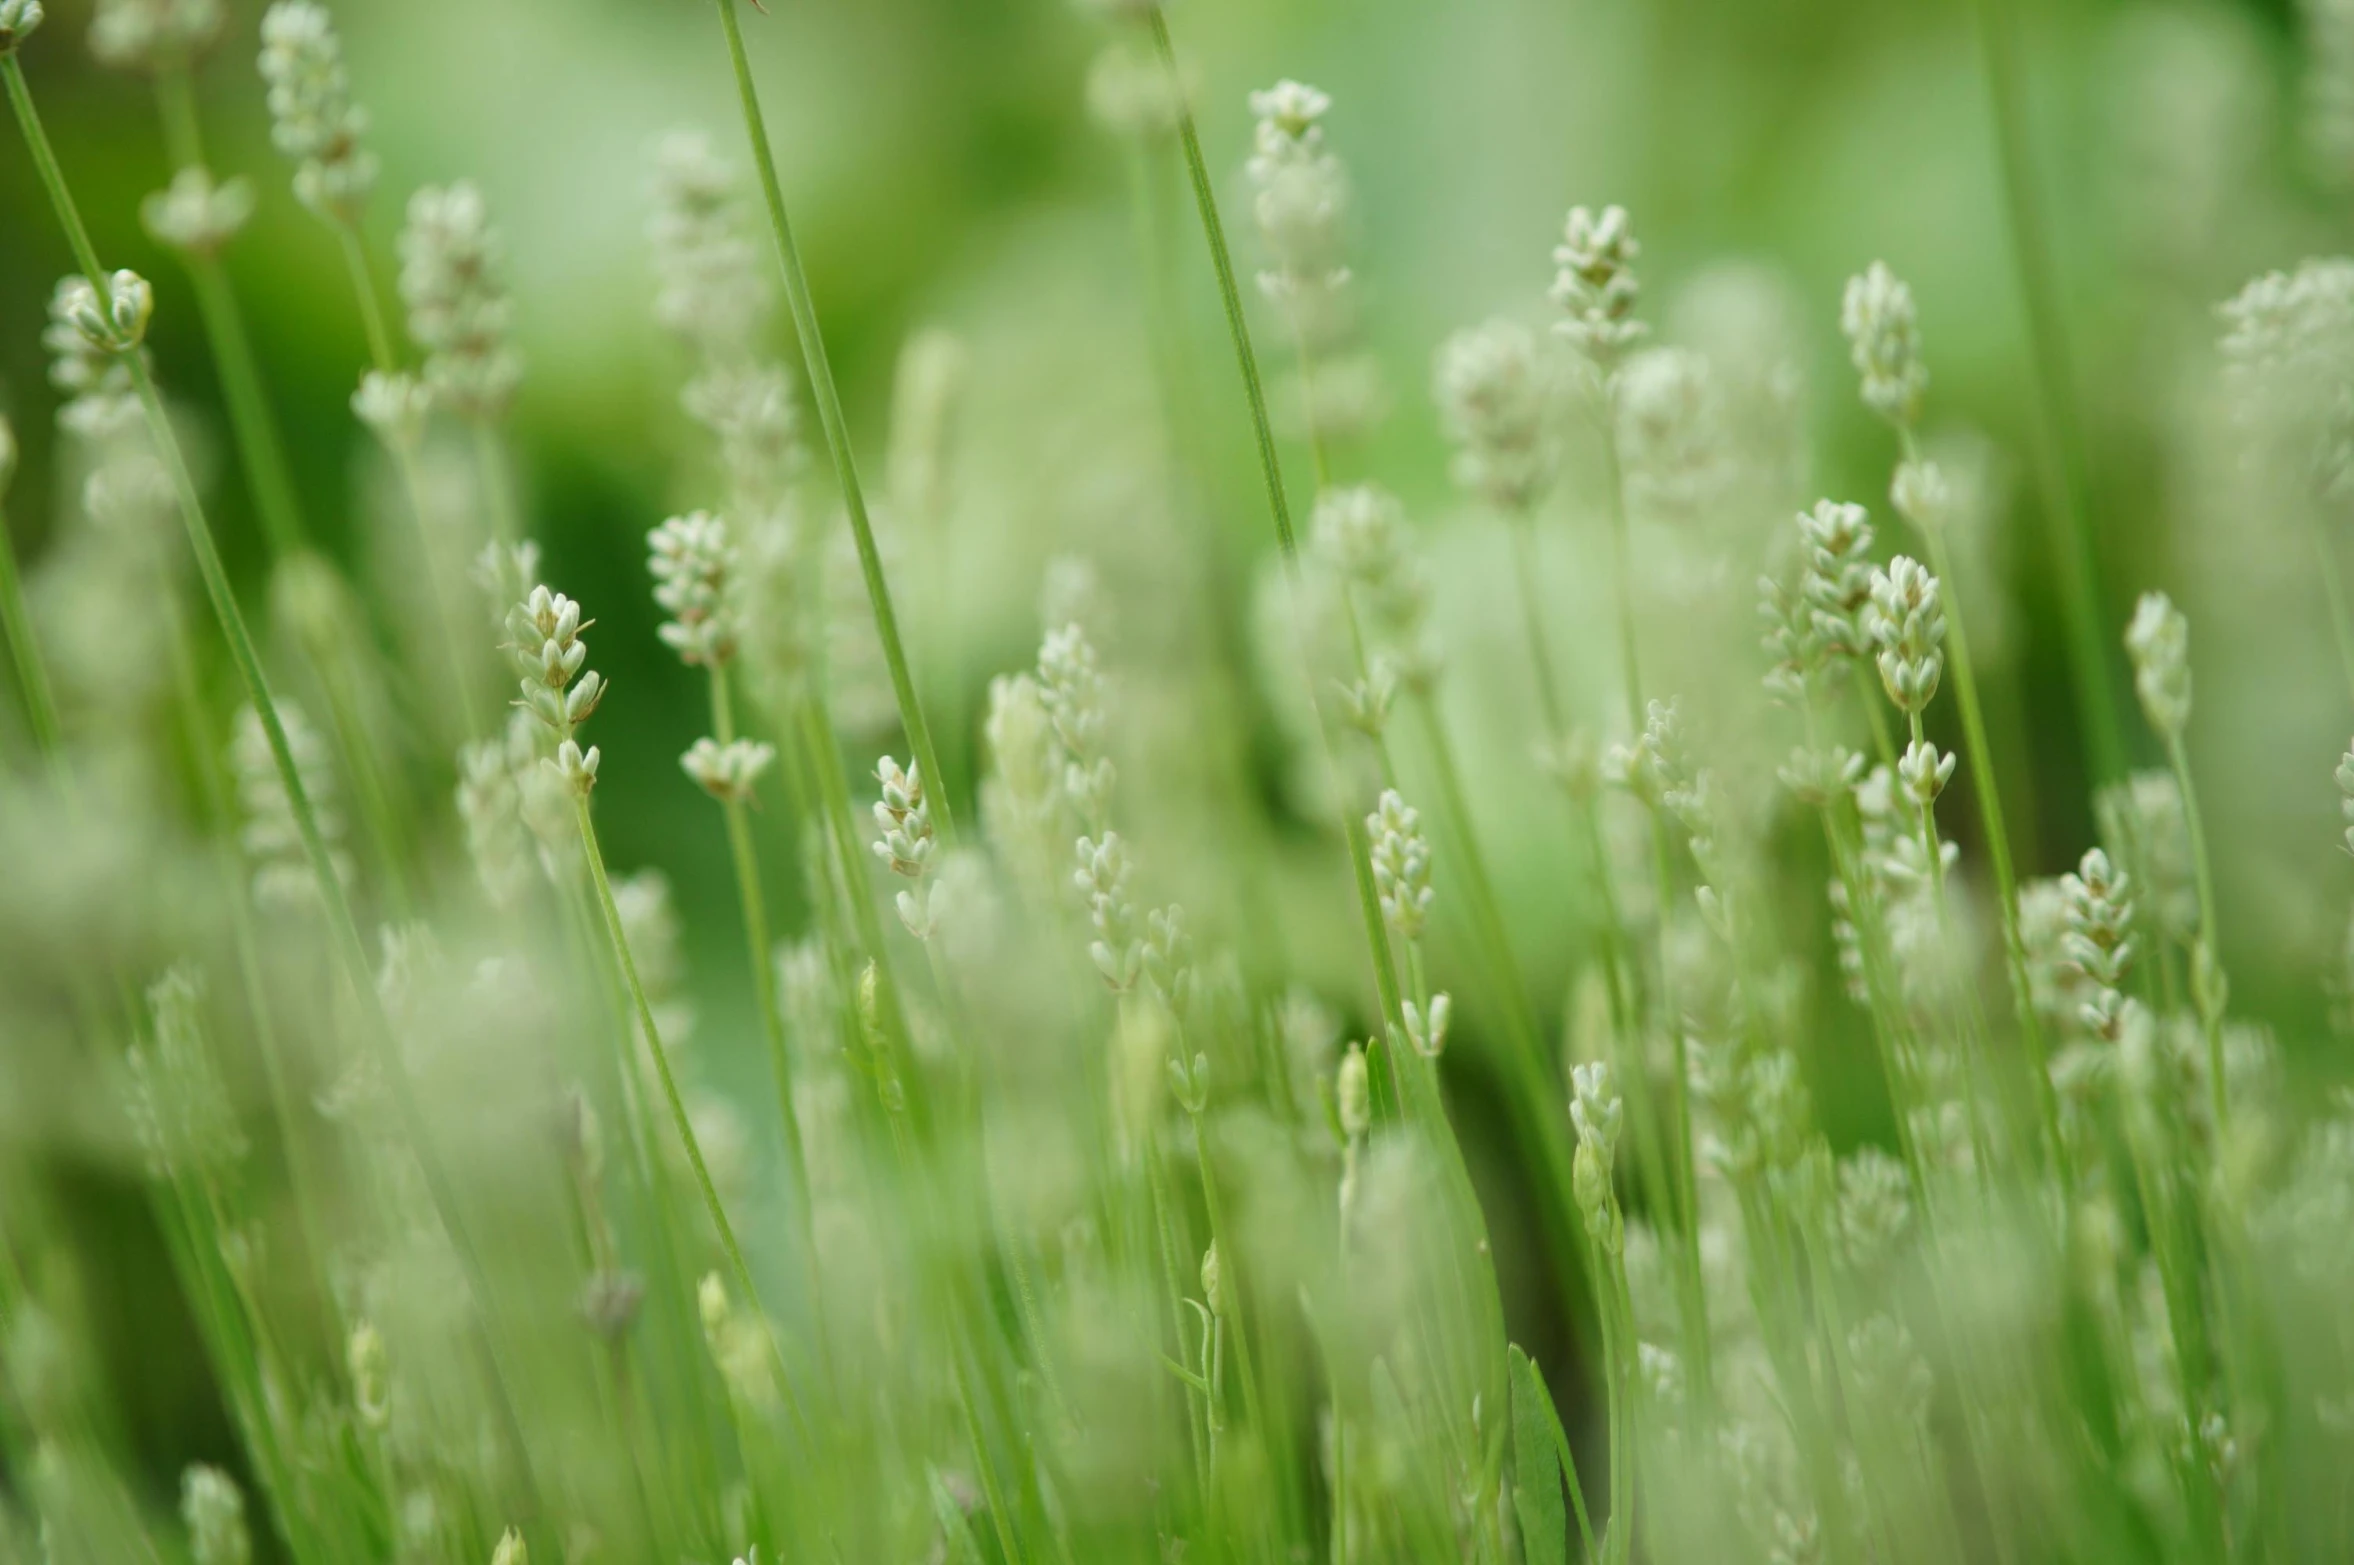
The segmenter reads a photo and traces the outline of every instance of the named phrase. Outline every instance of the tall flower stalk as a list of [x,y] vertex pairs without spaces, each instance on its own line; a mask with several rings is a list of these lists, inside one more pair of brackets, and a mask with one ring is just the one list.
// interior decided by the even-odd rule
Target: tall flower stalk
[[942,838],[955,842],[954,818],[945,796],[945,778],[915,684],[871,521],[850,435],[806,273],[790,221],[743,39],[737,0],[716,0],[744,123],[766,205],[786,295],[813,400],[844,501],[876,630],[882,647],[901,721],[919,766],[937,790],[936,811]]

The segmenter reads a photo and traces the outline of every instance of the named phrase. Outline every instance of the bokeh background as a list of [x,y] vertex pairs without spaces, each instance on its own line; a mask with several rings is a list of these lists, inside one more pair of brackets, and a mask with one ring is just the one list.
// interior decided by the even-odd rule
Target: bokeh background
[[[1498,313],[1543,321],[1552,243],[1572,202],[1627,204],[1643,239],[1646,310],[1669,340],[1766,342],[1787,367],[1815,491],[1881,505],[1892,451],[1855,397],[1836,318],[1843,279],[1883,257],[1915,286],[1933,378],[1929,423],[1982,481],[1990,519],[1969,586],[2006,745],[2005,790],[2031,873],[2070,865],[2092,835],[2036,464],[2047,460],[1974,6],[1955,0],[1184,0],[1171,13],[1243,252],[1249,90],[1292,75],[1334,95],[1327,133],[1352,170],[1366,329],[1393,411],[1355,465],[1399,490],[1420,523],[1453,670],[1448,693],[1488,842],[1503,845],[1545,794],[1526,757],[1533,703],[1508,598],[1503,528],[1454,495],[1427,393],[1432,352],[1450,330]],[[1092,561],[1125,647],[1134,777],[1168,782],[1161,871],[1185,891],[1186,840],[1265,856],[1284,961],[1340,1000],[1357,992],[1339,863],[1287,775],[1280,696],[1261,676],[1253,626],[1272,547],[1199,240],[1173,204],[1178,310],[1198,424],[1185,483],[1173,483],[1159,428],[1130,146],[1090,119],[1085,88],[1102,29],[1058,0],[779,0],[746,20],[783,174],[866,468],[888,474],[894,381],[908,342],[940,328],[962,341],[966,373],[940,526],[897,530],[893,566],[959,793],[969,793],[986,680],[1032,659],[1046,562],[1070,554]],[[2164,585],[2192,614],[2200,695],[2195,758],[2220,867],[2226,956],[2245,1009],[2274,1022],[2293,1068],[2322,1051],[2331,996],[2311,982],[2343,941],[2345,878],[2328,854],[2346,715],[2302,531],[2238,479],[2214,381],[2215,306],[2250,276],[2347,243],[2347,171],[2314,151],[2298,18],[2288,5],[2041,0],[2019,8],[2036,198],[2049,219],[2112,647],[2136,592]],[[681,361],[652,321],[646,190],[656,134],[695,125],[740,156],[724,55],[706,6],[678,0],[350,0],[336,8],[384,174],[369,229],[386,257],[409,188],[471,177],[501,219],[528,376],[511,425],[523,496],[554,582],[589,605],[613,695],[600,719],[602,830],[617,867],[659,864],[674,880],[713,1072],[759,1080],[722,832],[674,765],[703,727],[697,682],[659,648],[643,567],[646,528],[709,492],[676,400]],[[293,200],[253,72],[259,6],[241,1],[200,82],[215,168],[255,178],[261,211],[226,261],[249,310],[312,528],[365,579],[378,486],[346,401],[367,354],[330,234]],[[223,429],[187,286],[136,218],[167,169],[144,86],[88,59],[82,0],[59,0],[26,61],[103,256],[157,282],[156,359],[195,428]],[[130,1184],[94,1156],[77,1184],[128,1395],[161,1485],[193,1450],[226,1442]],[[65,513],[38,329],[66,252],[13,131],[0,135],[0,397],[27,449],[8,515],[33,575]],[[1646,635],[1704,712],[1764,707],[1730,669],[1753,643],[1751,582],[1787,518],[1764,505],[1711,566],[1653,547]],[[1604,559],[1577,467],[1548,521],[1542,588],[1582,717],[1606,734],[1616,708]],[[1497,855],[1521,954],[1566,1018],[1587,909],[1544,859]],[[1253,826],[1185,812],[1204,682],[1218,690]],[[257,527],[222,440],[211,508],[235,571],[260,592]],[[1501,1128],[1472,1140],[1507,1240],[1522,1203]],[[1501,1126],[1475,1040],[1449,1067],[1472,1125]],[[1834,1076],[1813,1084],[1837,1140],[1886,1110]],[[775,827],[768,869],[792,921],[792,833]],[[1523,1317],[1545,1312],[1543,1285],[1500,1244]],[[1958,792],[1943,816],[1973,856],[1975,815]],[[1239,938],[1208,893],[1210,938]],[[1285,451],[1303,501],[1306,459]]]

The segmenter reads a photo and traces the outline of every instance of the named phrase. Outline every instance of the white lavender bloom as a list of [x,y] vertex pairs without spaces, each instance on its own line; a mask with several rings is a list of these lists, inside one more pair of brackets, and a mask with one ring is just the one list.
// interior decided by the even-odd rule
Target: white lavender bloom
[[1321,121],[1332,105],[1329,97],[1311,86],[1288,80],[1251,95],[1250,106],[1257,120],[1248,174],[1255,191],[1253,209],[1272,266],[1258,276],[1265,295],[1290,309],[1310,343],[1321,345],[1346,326],[1343,299],[1351,279],[1346,262],[1346,231],[1352,197],[1346,170],[1326,146]]
[[2138,770],[2122,781],[2104,786],[2095,795],[2095,814],[2104,845],[2137,886],[2136,905],[2150,927],[2167,936],[2187,942],[2197,933],[2198,915],[2194,865],[2188,825],[2179,782],[2169,769]]
[[88,36],[92,53],[100,62],[113,68],[152,71],[168,66],[184,66],[218,37],[224,19],[221,0],[98,0]]
[[1598,1061],[1573,1067],[1571,1113],[1579,1140],[1573,1166],[1573,1195],[1585,1219],[1589,1235],[1613,1254],[1624,1248],[1624,1226],[1612,1186],[1615,1150],[1623,1122],[1623,1105],[1608,1062]]
[[13,56],[23,43],[45,20],[45,12],[40,0],[0,0],[0,58]]
[[1081,627],[1073,624],[1048,633],[1040,648],[1036,685],[1054,730],[1066,753],[1061,789],[1084,823],[1099,829],[1107,818],[1116,769],[1106,751],[1105,683],[1092,645]]
[[147,993],[151,1034],[127,1052],[128,1110],[152,1174],[160,1180],[174,1175],[209,1176],[244,1158],[250,1148],[212,1058],[203,1029],[204,984],[195,969],[182,964],[169,970]]
[[1911,1229],[1912,1215],[1909,1178],[1902,1162],[1877,1148],[1864,1147],[1840,1163],[1834,1232],[1841,1257],[1850,1271],[1867,1277],[1893,1256]]
[[509,649],[521,678],[522,705],[558,736],[557,754],[542,764],[568,786],[574,797],[585,797],[594,785],[601,755],[594,745],[583,751],[574,738],[575,731],[594,711],[606,692],[606,684],[594,670],[584,670],[587,649],[579,634],[588,627],[576,602],[539,584],[508,613]]
[[[413,450],[420,439],[434,402],[430,387],[415,376],[402,372],[385,372],[371,369],[365,373],[350,402],[354,415],[389,451]],[[515,592],[499,593],[497,602],[513,602]]]
[[329,12],[314,0],[278,0],[262,18],[259,68],[267,86],[273,141],[282,154],[297,161],[296,193],[306,206],[338,222],[353,222],[375,183],[378,161],[362,144],[369,120],[351,101],[340,41]]
[[495,909],[507,910],[517,906],[528,885],[531,862],[522,814],[522,785],[519,777],[536,759],[536,739],[529,714],[517,711],[504,738],[470,742],[459,750],[456,803],[469,858],[486,895]]
[[1566,220],[1563,243],[1553,252],[1558,269],[1551,295],[1567,315],[1555,328],[1606,375],[1648,329],[1634,314],[1640,295],[1640,280],[1633,266],[1641,252],[1625,208],[1612,204],[1597,214],[1585,206],[1573,207]]
[[2137,948],[2130,935],[2135,915],[2129,880],[2113,868],[2106,854],[2096,847],[2085,854],[2076,873],[2060,878],[2065,924],[2062,949],[2067,959],[2091,986],[2078,1017],[2093,1035],[2111,1044],[2119,1041],[2124,1001],[2122,990]]
[[92,308],[97,295],[87,279],[75,274],[61,279],[53,292],[42,341],[51,354],[50,381],[67,399],[59,414],[60,424],[86,438],[101,441],[136,424],[141,416],[129,367],[120,356],[93,343],[78,322]]
[[1865,507],[1824,499],[1797,519],[1806,556],[1800,590],[1826,655],[1860,657],[1869,646],[1862,619],[1871,597],[1873,570],[1869,555],[1874,536]]
[[1083,836],[1076,843],[1078,867],[1072,879],[1086,902],[1097,937],[1090,947],[1090,957],[1110,987],[1123,992],[1134,985],[1142,970],[1144,944],[1136,935],[1136,913],[1128,891],[1131,869],[1123,841],[1117,832],[1106,831],[1099,840]]
[[517,1529],[509,1527],[502,1534],[493,1552],[490,1565],[529,1565],[529,1551],[526,1541]]
[[352,1326],[346,1341],[345,1366],[351,1385],[354,1410],[363,1426],[380,1431],[390,1422],[390,1360],[380,1329],[371,1320],[361,1319]]
[[1928,810],[1942,793],[1955,768],[1957,757],[1951,754],[1942,754],[1933,743],[1924,740],[1910,743],[1897,764],[1897,777],[1906,794],[1924,811]]
[[2246,460],[2258,472],[2283,472],[2335,499],[2354,485],[2354,322],[2354,260],[2334,257],[2304,261],[2291,272],[2272,272],[2252,280],[2218,311],[2226,329],[2219,345],[2229,412],[2248,442]]
[[1035,875],[1063,850],[1055,835],[1064,804],[1062,785],[1065,763],[1046,697],[1039,683],[1025,673],[992,679],[983,731],[989,767],[979,803],[990,839],[1014,848],[1025,858],[1024,869]]
[[251,1557],[251,1541],[246,1521],[243,1497],[233,1478],[216,1467],[198,1464],[185,1469],[182,1482],[181,1515],[189,1535],[190,1550],[194,1565],[247,1565]]
[[2152,728],[2169,743],[2179,739],[2187,726],[2192,706],[2192,678],[2188,660],[2188,621],[2163,592],[2148,592],[2141,597],[2124,641],[2134,668],[2137,693]]
[[1741,477],[1734,460],[1724,390],[1707,356],[1679,347],[1658,347],[1631,355],[1618,370],[1613,408],[1616,436],[1624,465],[1629,504],[1639,512],[1666,522],[1704,517]]
[[1902,711],[1914,715],[1926,709],[1939,687],[1943,664],[1942,643],[1945,630],[1938,579],[1915,560],[1900,555],[1872,578],[1871,598],[1864,615],[1864,627],[1877,650],[1877,663],[1888,698]]
[[214,256],[242,229],[254,210],[255,199],[250,182],[240,176],[218,183],[203,167],[189,166],[176,173],[167,188],[144,197],[140,208],[143,226],[159,242],[194,256]]
[[1870,409],[1894,425],[1909,426],[1916,420],[1929,377],[1922,355],[1916,307],[1909,287],[1882,262],[1875,260],[1865,272],[1848,280],[1842,306],[1842,328],[1849,341],[1852,361],[1860,377],[1863,400]]
[[682,769],[711,796],[725,803],[744,804],[753,801],[759,779],[775,761],[773,745],[738,738],[724,745],[709,737],[699,738],[681,758]]
[[927,885],[937,840],[919,763],[903,768],[887,754],[879,761],[876,773],[882,796],[871,809],[882,836],[873,846],[874,853],[891,871],[913,883],[897,897],[897,908],[904,925],[919,939],[927,938],[932,930]]
[[[238,712],[229,758],[244,821],[238,840],[252,870],[252,887],[256,902],[264,908],[293,912],[317,908],[321,900],[295,811],[279,771],[264,725],[250,704]],[[335,875],[346,884],[352,879],[352,862],[342,847],[345,826],[339,809],[328,747],[294,702],[280,697],[275,704],[283,734]]]
[[1401,938],[1411,942],[1421,938],[1435,894],[1430,884],[1431,850],[1420,824],[1418,811],[1407,805],[1395,789],[1384,789],[1375,811],[1366,817],[1372,869],[1384,918]]
[[[1085,97],[1091,118],[1113,134],[1141,138],[1160,138],[1173,134],[1192,95],[1191,75],[1175,78],[1151,47],[1133,38],[1114,38],[1099,51],[1087,74]],[[1109,0],[1110,5],[1140,13],[1148,7],[1148,0]]]
[[1605,778],[1653,809],[1666,809],[1669,798],[1689,786],[1690,771],[1684,746],[1680,700],[1673,699],[1663,702],[1655,699],[1647,702],[1644,731],[1630,743],[1613,745],[1602,762]]
[[700,511],[667,519],[649,533],[649,569],[655,580],[654,599],[671,617],[658,628],[659,637],[688,665],[723,665],[737,650],[737,616],[730,601],[731,580],[737,557],[725,520],[708,512]]
[[1434,375],[1434,394],[1446,432],[1458,447],[1452,470],[1457,483],[1500,509],[1518,512],[1532,506],[1551,485],[1558,462],[1557,420],[1562,387],[1558,364],[1537,335],[1518,322],[1502,318],[1455,333],[1439,350]]
[[706,356],[723,361],[741,359],[757,341],[775,302],[767,265],[749,222],[738,170],[715,151],[708,137],[697,130],[673,130],[656,142],[652,186],[653,212],[648,226],[657,280],[655,319]]
[[400,292],[407,307],[409,335],[426,354],[425,374],[439,401],[464,417],[494,420],[506,410],[520,381],[523,361],[511,344],[512,302],[498,275],[504,247],[478,186],[464,180],[446,188],[422,188],[411,197],[400,241]]

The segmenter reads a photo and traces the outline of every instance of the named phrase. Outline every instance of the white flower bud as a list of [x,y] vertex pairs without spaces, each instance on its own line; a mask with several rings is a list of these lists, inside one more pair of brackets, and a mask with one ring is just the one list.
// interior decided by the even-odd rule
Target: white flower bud
[[722,745],[708,736],[698,740],[681,758],[682,767],[695,782],[716,799],[726,803],[743,804],[753,800],[758,779],[776,759],[773,745],[740,739]]
[[1862,397],[1867,406],[1894,425],[1909,426],[1916,420],[1929,377],[1921,356],[1917,315],[1911,291],[1883,262],[1874,261],[1866,272],[1850,279],[1842,302],[1842,327],[1849,340],[1853,362],[1861,378]]
[[2151,727],[2169,742],[2179,738],[2188,725],[2192,703],[2192,678],[2188,660],[2188,620],[2163,592],[2148,592],[2141,597],[2124,640],[2135,672],[2136,690]]
[[251,1541],[245,1518],[243,1497],[234,1480],[218,1468],[200,1464],[188,1467],[183,1474],[181,1516],[188,1531],[193,1565],[247,1565],[251,1557]]
[[193,166],[181,169],[164,190],[145,196],[140,209],[144,227],[161,243],[199,257],[215,254],[240,231],[253,212],[255,200],[250,182],[240,177],[217,183],[204,168]]
[[41,0],[0,0],[0,58],[13,56],[31,34],[46,18]]
[[1640,283],[1633,264],[1641,254],[1626,209],[1612,204],[1598,215],[1584,206],[1574,207],[1567,216],[1563,243],[1553,253],[1559,269],[1551,295],[1567,314],[1555,329],[1605,373],[1645,334],[1647,328],[1633,313],[1640,296]]
[[306,206],[335,221],[353,222],[376,181],[377,159],[361,144],[368,122],[365,113],[352,104],[338,36],[328,11],[314,0],[278,0],[262,18],[259,68],[267,86],[273,141],[281,152],[298,163],[294,189]]

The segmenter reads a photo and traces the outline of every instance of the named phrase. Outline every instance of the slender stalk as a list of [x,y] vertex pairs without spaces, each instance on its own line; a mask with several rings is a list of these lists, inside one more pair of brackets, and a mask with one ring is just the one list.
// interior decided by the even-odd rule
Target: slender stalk
[[19,684],[28,722],[36,745],[62,792],[70,792],[69,776],[64,759],[62,729],[47,665],[36,636],[24,596],[12,541],[8,537],[5,507],[0,505],[0,631],[4,633]]
[[[797,1205],[806,1202],[807,1173],[794,1099],[790,1053],[777,992],[770,930],[760,878],[759,860],[745,804],[732,800],[722,800],[756,1000],[774,1078]],[[715,739],[724,747],[737,737],[729,679],[725,664],[713,663],[709,675]],[[798,1214],[806,1221],[806,1209]]]
[[2039,483],[2050,518],[2054,568],[2060,582],[2073,688],[2093,782],[2120,781],[2128,771],[2128,749],[2115,695],[2096,559],[2083,497],[2086,468],[2056,266],[2032,164],[2016,13],[2010,0],[1976,0],[2013,257],[2026,313],[2039,418]]
[[875,624],[908,740],[931,786],[934,823],[944,845],[954,845],[955,835],[947,777],[943,773],[915,685],[871,523],[854,452],[803,261],[792,230],[741,31],[736,0],[717,0],[743,119],[762,186],[787,297],[812,394],[845,503]]
[[[2200,955],[2194,957],[2192,990],[2203,1028],[2209,1066],[2211,1107],[2216,1145],[2220,1149],[2228,1127],[2228,1092],[2222,1031],[2223,1007],[2221,994],[2209,987],[2220,983],[2221,958],[2217,918],[2217,902],[2209,852],[2187,751],[2179,732],[2166,737],[2168,759],[2181,793],[2192,850],[2200,919]],[[2212,973],[2203,977],[2198,969],[2204,964]]]
[[760,1303],[759,1291],[706,1162],[628,943],[584,792],[576,798],[576,817],[585,861],[614,956],[619,965],[639,1025],[643,1030],[664,1097],[724,1255],[748,1306],[759,1321],[778,1377],[778,1388],[798,1425],[807,1428],[771,1318]]
[[2334,640],[2350,693],[2354,693],[2354,611],[2350,611],[2347,593],[2334,544],[2319,517],[2315,515],[2310,524],[2318,568],[2331,619]]
[[[2016,876],[1968,636],[1966,611],[1958,596],[1959,587],[1941,520],[1915,523],[1927,543],[1934,569],[1953,609],[1946,619],[1954,653],[1949,661],[1962,718],[1971,776],[1994,879],[2014,1009],[2031,1074],[2043,1142],[2055,1163],[2064,1156],[2057,1100],[2048,1069],[2048,1046],[2033,999],[2025,947],[2019,926]],[[1909,425],[1899,428],[1906,462],[1919,461],[1918,439]]]
[[[1253,348],[1231,254],[1193,116],[1179,86],[1178,130],[1200,220],[1216,276],[1228,329],[1235,351],[1257,448],[1269,510],[1295,602],[1301,594],[1299,552],[1256,353]],[[1365,834],[1353,808],[1342,805],[1342,823],[1373,963],[1377,993],[1386,1024],[1401,1016],[1402,995],[1379,904]],[[1156,2],[1145,17],[1168,82],[1177,87],[1182,78],[1163,10]],[[1334,777],[1343,775],[1333,748],[1323,698],[1310,676],[1310,695]]]

